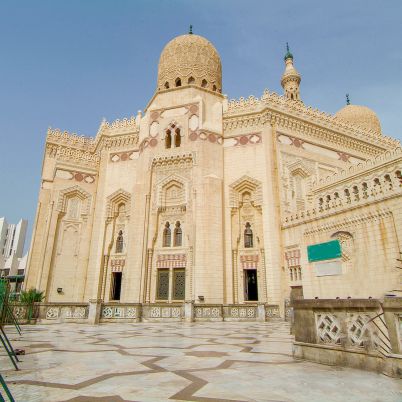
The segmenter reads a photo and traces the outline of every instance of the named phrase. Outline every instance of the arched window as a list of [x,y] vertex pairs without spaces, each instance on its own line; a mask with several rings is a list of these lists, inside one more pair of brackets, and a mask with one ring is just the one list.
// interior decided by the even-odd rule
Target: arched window
[[217,89],[216,85],[213,85],[213,91],[217,91]]
[[123,233],[121,229],[118,233],[118,234],[116,242],[116,253],[122,253],[123,251],[123,246],[124,242]]
[[169,89],[169,82],[165,82],[164,87],[167,89]]
[[179,221],[177,221],[175,226],[174,233],[174,245],[175,247],[180,246],[182,246],[182,231],[181,226]]
[[189,77],[188,82],[188,84],[194,84],[195,83],[195,79],[193,77]]
[[175,131],[174,142],[175,147],[180,147],[181,143],[181,139],[180,130],[178,127]]
[[176,78],[175,83],[176,87],[180,87],[182,84],[181,83],[181,79],[180,78]]
[[167,130],[165,138],[165,146],[167,149],[171,148],[172,143],[172,139],[171,132],[170,130]]
[[163,247],[170,247],[171,243],[171,231],[169,222],[166,222],[165,227],[163,233]]
[[201,83],[201,86],[204,88],[208,87],[207,86],[207,82],[204,78]]
[[244,231],[244,247],[247,248],[252,248],[253,246],[253,234],[250,223],[248,221],[245,226],[246,226],[245,230]]

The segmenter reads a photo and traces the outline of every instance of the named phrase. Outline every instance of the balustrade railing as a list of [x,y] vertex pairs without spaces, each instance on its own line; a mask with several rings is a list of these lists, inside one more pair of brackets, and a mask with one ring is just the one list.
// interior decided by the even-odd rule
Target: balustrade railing
[[338,186],[333,185],[331,191],[317,193],[315,196],[314,208],[304,210],[284,217],[283,222],[284,226],[295,223],[299,223],[314,218],[322,217],[328,214],[352,208],[353,207],[379,201],[396,196],[402,195],[402,176],[400,164],[395,164],[394,169],[389,169],[385,172],[375,174],[371,173],[370,178],[366,179],[362,178],[358,181],[352,180],[348,183],[340,182]]

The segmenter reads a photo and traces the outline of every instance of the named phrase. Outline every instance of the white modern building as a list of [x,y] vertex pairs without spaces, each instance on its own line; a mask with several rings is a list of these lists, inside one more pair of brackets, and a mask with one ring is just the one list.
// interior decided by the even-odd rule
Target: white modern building
[[22,219],[16,224],[12,224],[8,223],[4,216],[0,220],[0,276],[10,278],[12,282],[22,282],[25,274],[26,256],[23,255],[28,222],[27,220]]

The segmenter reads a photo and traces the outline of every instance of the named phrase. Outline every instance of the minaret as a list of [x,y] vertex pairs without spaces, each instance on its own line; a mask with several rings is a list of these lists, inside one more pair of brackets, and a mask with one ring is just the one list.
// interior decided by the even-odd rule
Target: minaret
[[287,51],[284,58],[285,64],[285,70],[282,76],[281,80],[281,84],[284,89],[284,96],[288,99],[300,101],[300,90],[299,88],[301,80],[301,76],[295,68],[293,64],[293,56],[290,52],[288,42],[286,45]]

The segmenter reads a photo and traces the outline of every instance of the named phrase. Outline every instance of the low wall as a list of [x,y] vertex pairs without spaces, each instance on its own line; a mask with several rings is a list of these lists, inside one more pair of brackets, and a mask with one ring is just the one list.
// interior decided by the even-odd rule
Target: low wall
[[342,299],[330,300],[326,299],[298,300],[293,301],[294,319],[292,330],[295,336],[293,357],[326,364],[353,367],[367,370],[380,372],[393,377],[402,377],[402,336],[401,332],[402,318],[402,298],[387,298],[383,301],[371,299]]
[[[256,304],[238,304],[234,305],[210,304],[196,304],[191,302],[181,303],[155,303],[151,304],[129,303],[120,303],[116,302],[104,303],[100,300],[94,300],[89,303],[39,303],[35,304],[32,318],[39,323],[73,322],[80,323],[133,322],[164,322],[185,321],[189,322],[198,321],[266,321],[280,318],[279,306],[260,303]],[[20,323],[27,323],[27,307],[21,304],[16,304],[13,311]]]

